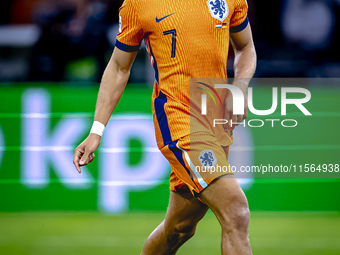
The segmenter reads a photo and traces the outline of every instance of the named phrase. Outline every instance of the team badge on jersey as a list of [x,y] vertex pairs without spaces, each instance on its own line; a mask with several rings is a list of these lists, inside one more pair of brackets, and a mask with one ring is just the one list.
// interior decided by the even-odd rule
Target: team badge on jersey
[[207,3],[212,16],[214,18],[222,22],[228,17],[229,13],[229,9],[226,0],[208,0]]
[[205,150],[200,153],[199,157],[198,157],[201,164],[204,168],[209,168],[214,167],[217,163],[217,159],[213,151],[211,150]]

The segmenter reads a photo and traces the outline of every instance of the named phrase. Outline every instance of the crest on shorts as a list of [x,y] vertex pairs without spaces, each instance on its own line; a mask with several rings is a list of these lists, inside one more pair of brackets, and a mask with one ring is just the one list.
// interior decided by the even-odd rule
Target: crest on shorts
[[208,0],[207,3],[212,16],[214,18],[222,22],[228,17],[229,13],[229,9],[226,0]]
[[202,166],[207,168],[214,167],[217,163],[217,159],[213,151],[211,150],[205,150],[201,152],[198,158]]

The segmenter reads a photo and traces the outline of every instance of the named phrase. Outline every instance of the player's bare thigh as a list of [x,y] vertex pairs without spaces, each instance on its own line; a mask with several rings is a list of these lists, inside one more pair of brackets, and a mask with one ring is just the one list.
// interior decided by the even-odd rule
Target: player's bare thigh
[[209,207],[201,202],[196,198],[192,194],[189,190],[186,192],[175,192],[171,191],[169,205],[168,209],[164,223],[166,228],[172,228],[174,225],[178,230],[182,230],[185,228],[196,227],[197,223],[203,218],[209,208]]
[[222,226],[227,223],[234,222],[238,224],[239,220],[247,221],[247,219],[249,216],[248,202],[243,191],[236,180],[232,175],[226,175],[215,180],[204,190],[200,194],[199,196],[204,202],[214,213],[220,222]]

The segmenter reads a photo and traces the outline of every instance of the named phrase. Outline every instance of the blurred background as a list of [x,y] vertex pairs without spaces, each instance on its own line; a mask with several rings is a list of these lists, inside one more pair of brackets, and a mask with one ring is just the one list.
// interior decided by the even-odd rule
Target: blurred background
[[[169,199],[169,179],[170,167],[156,147],[152,120],[151,97],[154,76],[147,52],[143,48],[137,55],[126,90],[105,132],[94,162],[78,174],[72,164],[73,150],[88,134],[92,121],[101,76],[113,50],[118,29],[118,10],[123,0],[15,0],[0,2],[0,217],[0,254],[117,254],[140,254],[145,239],[164,217]],[[254,106],[258,109],[269,109],[272,103],[272,87],[289,86],[305,87],[312,93],[312,99],[304,105],[313,115],[305,116],[297,107],[287,106],[287,116],[280,115],[280,107],[269,117],[275,119],[295,119],[299,124],[296,128],[272,127],[268,124],[260,128],[240,127],[236,129],[230,159],[232,165],[272,165],[339,164],[340,140],[337,128],[340,124],[340,78],[339,24],[340,0],[279,0],[274,2],[249,0],[249,15],[258,57],[258,67],[252,85],[254,89]],[[332,178],[310,178],[315,176],[288,176],[248,174],[238,180],[248,198],[251,212],[250,235],[254,254],[340,254],[340,174],[333,173]],[[220,254],[220,231],[218,223],[210,211],[199,225],[197,234],[177,254]],[[233,76],[233,55],[231,51],[227,68],[229,76]],[[266,116],[255,116],[250,114],[249,118],[266,120]]]
[[[0,81],[12,82],[21,81],[94,81],[98,82],[113,49],[118,28],[118,9],[123,0],[15,0],[13,1],[0,1]],[[264,1],[249,0],[249,14],[259,61],[256,77],[339,77],[340,69],[339,59],[340,55],[338,48],[340,41],[338,34],[340,23],[339,19],[340,7],[340,0],[279,0],[269,5]],[[132,70],[131,83],[142,83],[153,84],[152,71],[149,64],[148,55],[144,49],[139,54]],[[228,68],[228,72],[232,76],[232,64]],[[230,60],[234,59],[231,53]]]

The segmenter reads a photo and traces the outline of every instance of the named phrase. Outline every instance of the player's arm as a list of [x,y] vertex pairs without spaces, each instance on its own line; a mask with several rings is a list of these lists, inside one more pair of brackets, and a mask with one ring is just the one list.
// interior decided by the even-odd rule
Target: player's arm
[[[94,121],[98,121],[106,126],[114,109],[118,103],[130,75],[130,69],[137,53],[138,52],[127,52],[120,50],[116,47],[108,64],[104,72],[101,83],[98,95]],[[94,160],[94,152],[100,144],[101,136],[91,133],[75,150],[73,163],[80,174],[81,170],[80,166],[86,165]]]
[[[227,99],[227,109],[230,114],[227,118],[232,119],[234,123],[240,122],[247,117],[247,97],[246,93],[249,83],[255,72],[256,66],[256,59],[257,59],[251,31],[249,22],[245,29],[239,32],[235,33],[230,33],[230,38],[231,42],[235,55],[234,63],[234,67],[235,79],[233,84],[238,87],[242,90],[245,98],[245,108],[243,116],[239,115],[233,115],[232,108],[232,102],[231,98]],[[233,129],[237,124],[230,128]]]

